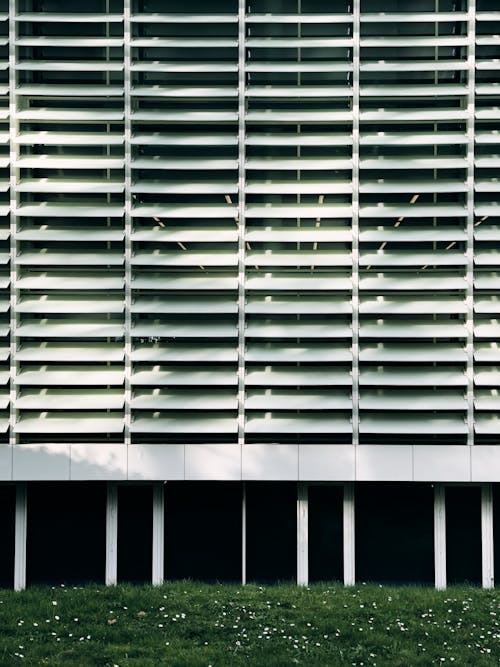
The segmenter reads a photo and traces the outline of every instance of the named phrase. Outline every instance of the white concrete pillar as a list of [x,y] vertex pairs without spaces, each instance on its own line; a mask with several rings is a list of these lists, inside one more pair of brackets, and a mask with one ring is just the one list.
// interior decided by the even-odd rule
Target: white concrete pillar
[[117,581],[117,559],[118,537],[118,492],[116,483],[108,482],[107,487],[106,514],[106,548],[105,571],[105,581],[106,585],[116,585]]
[[307,484],[299,482],[297,486],[297,585],[307,585],[309,580],[308,565],[308,488]]
[[26,551],[27,529],[27,490],[26,483],[21,482],[16,485],[15,527],[15,547],[14,570],[14,589],[18,591],[26,588]]
[[434,489],[434,552],[435,574],[435,585],[436,589],[445,589],[447,585],[446,556],[446,517],[445,488],[442,484],[436,483]]
[[153,510],[152,563],[152,585],[161,585],[164,580],[164,484],[161,482],[155,482],[153,486]]
[[247,575],[246,570],[247,570],[246,547],[246,482],[242,481],[242,523],[241,530],[242,528],[241,542],[242,548],[241,555],[241,559],[242,583],[244,586],[247,582]]
[[344,571],[344,585],[351,586],[355,584],[355,521],[354,482],[349,482],[344,485],[343,512],[343,549]]
[[494,545],[493,522],[493,500],[492,485],[486,483],[481,486],[481,525],[482,547],[482,584],[483,588],[494,588]]

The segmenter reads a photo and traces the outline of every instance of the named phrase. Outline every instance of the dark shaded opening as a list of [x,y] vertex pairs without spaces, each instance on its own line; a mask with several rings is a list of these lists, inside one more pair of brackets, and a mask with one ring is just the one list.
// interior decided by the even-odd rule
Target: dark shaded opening
[[117,563],[118,571],[118,580],[138,583],[151,582],[152,570],[152,489],[152,485],[130,486],[118,486],[118,559]]
[[296,580],[297,557],[296,550],[297,526],[297,487],[295,482],[249,482],[246,488],[246,531],[247,580],[263,583]]
[[500,587],[500,483],[495,483],[492,485],[493,501],[493,528],[494,550],[494,561],[495,583],[496,587]]
[[13,587],[14,569],[15,533],[15,498],[16,492],[14,484],[7,486],[0,486],[0,533],[2,536],[2,541],[0,551],[0,587]]
[[355,503],[356,521],[356,580],[386,583],[409,583],[432,584],[434,580],[433,488],[429,484],[405,483],[359,483],[356,487]]
[[241,483],[231,482],[186,482],[170,482],[165,485],[165,578],[171,580],[188,578],[203,581],[241,581],[241,537],[242,533],[241,506]]
[[102,483],[72,482],[36,482],[28,485],[27,566],[27,584],[42,583],[60,584],[65,583],[103,582],[105,573],[106,519],[106,485]]
[[481,519],[481,489],[477,487],[447,487],[445,491],[446,507],[446,538],[447,580],[448,584],[458,584],[467,583],[480,584],[482,572]]
[[308,492],[308,516],[309,538],[308,544],[309,554],[309,582],[324,581],[343,581],[343,486],[310,486]]

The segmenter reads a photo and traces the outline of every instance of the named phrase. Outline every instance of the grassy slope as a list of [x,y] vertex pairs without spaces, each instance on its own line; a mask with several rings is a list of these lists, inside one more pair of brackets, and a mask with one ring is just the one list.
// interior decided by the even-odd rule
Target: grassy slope
[[273,587],[209,585],[182,582],[157,588],[124,586],[108,588],[102,586],[42,588],[33,588],[21,593],[0,590],[0,665],[48,665],[55,667],[119,666],[124,667],[259,665],[390,665],[407,667],[417,665],[470,665],[476,667],[500,664],[499,592],[467,588],[452,588],[442,593],[426,588],[394,588],[364,585],[349,589],[335,585],[313,586],[306,589],[287,585]]

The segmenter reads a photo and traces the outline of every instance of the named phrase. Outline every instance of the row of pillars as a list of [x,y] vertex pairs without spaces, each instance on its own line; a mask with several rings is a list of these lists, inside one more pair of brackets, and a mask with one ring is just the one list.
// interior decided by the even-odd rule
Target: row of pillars
[[[434,486],[434,558],[435,588],[445,590],[447,583],[446,550],[446,527],[445,484],[437,482]],[[491,589],[494,585],[493,497],[491,484],[481,484],[482,587]],[[345,585],[354,585],[356,581],[355,562],[355,509],[354,482],[343,483],[343,581]],[[18,483],[16,487],[14,589],[21,590],[26,587],[27,494],[26,483]],[[161,585],[164,580],[164,483],[156,481],[153,485],[152,527],[152,585]],[[109,482],[107,488],[106,517],[106,548],[105,581],[106,585],[115,585],[117,581],[118,509],[118,491],[116,483]],[[308,565],[308,483],[299,483],[297,493],[297,584],[306,586],[309,582]],[[246,584],[246,502],[245,485],[243,485],[242,504],[242,583]]]

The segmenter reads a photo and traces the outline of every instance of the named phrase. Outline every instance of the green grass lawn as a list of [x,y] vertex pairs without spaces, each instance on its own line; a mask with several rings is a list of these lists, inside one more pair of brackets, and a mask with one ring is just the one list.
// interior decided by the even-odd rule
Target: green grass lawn
[[361,585],[351,588],[327,584],[300,588],[290,585],[268,586],[214,585],[180,582],[156,588],[149,586],[101,586],[32,588],[20,593],[0,590],[0,665],[49,665],[53,667],[126,667],[258,665],[304,666],[325,665],[391,665],[409,667],[416,665],[452,665],[489,666],[500,663],[499,592],[461,587],[438,592],[428,588]]

